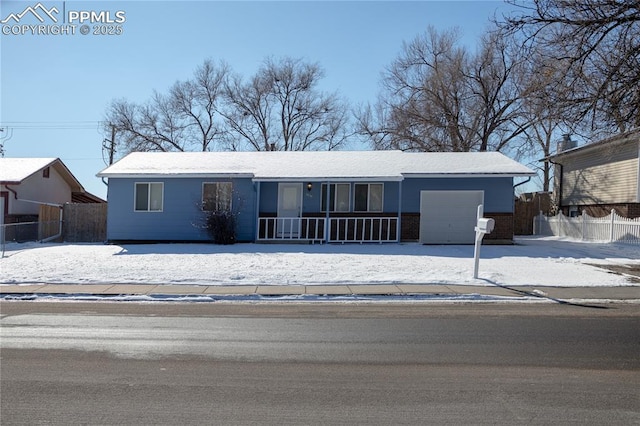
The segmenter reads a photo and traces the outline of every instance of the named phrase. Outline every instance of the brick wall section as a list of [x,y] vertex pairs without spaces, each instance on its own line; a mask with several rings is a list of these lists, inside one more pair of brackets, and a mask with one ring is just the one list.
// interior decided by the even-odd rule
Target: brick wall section
[[485,235],[484,240],[509,243],[513,241],[514,231],[514,217],[512,213],[485,213],[483,217],[492,218],[495,222],[495,227],[492,233]]
[[[483,217],[493,218],[495,222],[495,228],[493,232],[485,236],[484,239],[495,242],[510,243],[513,241],[514,229],[514,218],[512,213],[485,213]],[[401,241],[418,241],[420,229],[420,214],[416,213],[403,213],[401,227]]]
[[[640,203],[622,203],[618,204],[613,204],[591,205],[578,206],[579,212],[585,211],[589,216],[598,218],[599,217],[604,217],[610,214],[612,209],[615,209],[617,214],[623,217],[632,219],[640,217]],[[562,209],[564,215],[569,215],[569,207],[565,205]]]
[[401,241],[419,241],[420,221],[420,213],[403,213],[401,216]]

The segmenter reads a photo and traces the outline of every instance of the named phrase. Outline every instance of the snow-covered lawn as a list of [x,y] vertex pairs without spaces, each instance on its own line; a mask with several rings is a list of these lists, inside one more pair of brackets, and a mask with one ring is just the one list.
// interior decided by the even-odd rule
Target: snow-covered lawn
[[610,273],[592,264],[640,266],[640,246],[613,244],[596,244],[548,238],[519,238],[516,245],[506,246],[486,245],[482,247],[479,280],[473,279],[473,246],[428,246],[416,244],[352,245],[239,244],[228,246],[201,244],[147,244],[143,245],[61,244],[10,244],[0,263],[0,284],[39,283],[100,283],[205,284],[209,285],[358,284],[407,283],[461,285],[483,285],[598,286],[640,285],[626,276]]

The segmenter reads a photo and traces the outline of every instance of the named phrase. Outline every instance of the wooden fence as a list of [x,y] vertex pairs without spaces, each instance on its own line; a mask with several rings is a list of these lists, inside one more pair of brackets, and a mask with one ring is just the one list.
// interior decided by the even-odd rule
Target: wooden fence
[[515,200],[514,209],[514,235],[533,235],[534,231],[533,227],[534,217],[541,212],[548,215],[552,207],[551,197],[549,193],[540,192],[538,193],[531,193],[523,194]]
[[543,215],[536,216],[534,219],[534,233],[537,235],[551,235],[575,238],[587,241],[612,242],[619,242],[635,244],[640,244],[640,218],[630,219],[619,216],[614,210],[607,216],[599,218],[592,217],[583,212],[582,216],[572,217],[568,217],[560,213],[556,216],[552,217],[547,217]]
[[38,219],[38,231],[37,240],[41,241],[50,239],[60,235],[61,208],[57,206],[47,205],[40,205]]
[[65,204],[63,216],[63,239],[67,242],[102,242],[106,240],[107,203],[88,203],[86,204]]

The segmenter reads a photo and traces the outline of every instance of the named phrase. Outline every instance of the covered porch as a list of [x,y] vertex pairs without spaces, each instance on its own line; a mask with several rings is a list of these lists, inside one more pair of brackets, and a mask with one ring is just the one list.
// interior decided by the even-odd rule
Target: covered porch
[[356,181],[329,181],[275,182],[257,181],[256,187],[258,211],[256,227],[256,242],[356,243],[384,243],[400,241],[400,181]]

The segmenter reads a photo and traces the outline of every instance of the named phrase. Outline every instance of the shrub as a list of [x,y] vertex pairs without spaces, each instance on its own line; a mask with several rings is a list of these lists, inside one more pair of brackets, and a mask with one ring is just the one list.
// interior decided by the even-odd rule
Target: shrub
[[235,217],[233,213],[229,211],[212,211],[207,213],[206,222],[206,228],[209,234],[212,238],[215,244],[220,244],[227,245],[236,243],[235,226]]

